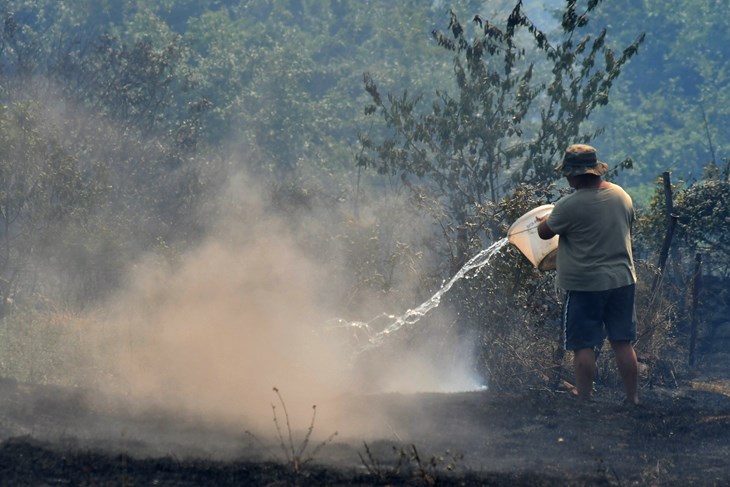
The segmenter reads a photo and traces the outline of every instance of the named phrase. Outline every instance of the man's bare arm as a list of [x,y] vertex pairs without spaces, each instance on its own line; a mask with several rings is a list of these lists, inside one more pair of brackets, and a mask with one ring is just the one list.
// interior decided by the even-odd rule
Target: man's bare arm
[[556,235],[548,225],[545,217],[538,225],[537,230],[539,237],[544,240],[548,240],[552,238]]

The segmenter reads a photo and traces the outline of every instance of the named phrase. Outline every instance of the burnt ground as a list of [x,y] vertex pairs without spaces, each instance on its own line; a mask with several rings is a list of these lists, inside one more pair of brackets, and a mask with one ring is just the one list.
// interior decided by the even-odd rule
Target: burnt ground
[[[81,391],[0,380],[0,486],[85,485],[166,486],[211,485],[617,485],[730,485],[730,380],[708,369],[703,376],[670,388],[642,388],[643,406],[624,407],[616,387],[598,387],[593,403],[580,404],[570,395],[537,388],[510,392],[481,391],[444,394],[394,394],[341,398],[348,417],[366,419],[375,408],[384,414],[371,421],[395,427],[382,437],[360,438],[335,437],[302,466],[288,460],[276,447],[265,453],[251,435],[191,420],[172,420],[156,413],[139,414],[93,410]],[[727,371],[728,355],[716,355],[716,362]]]

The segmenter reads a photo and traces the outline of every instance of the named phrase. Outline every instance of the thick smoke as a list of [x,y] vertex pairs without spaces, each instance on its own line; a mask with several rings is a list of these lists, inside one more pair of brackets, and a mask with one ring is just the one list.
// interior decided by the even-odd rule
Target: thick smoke
[[243,220],[221,222],[216,231],[197,248],[165,266],[152,257],[137,263],[130,272],[127,286],[113,301],[110,321],[101,326],[115,330],[113,339],[101,344],[107,351],[108,364],[117,380],[101,384],[109,391],[130,398],[132,402],[223,418],[229,421],[265,419],[270,422],[270,404],[275,386],[291,399],[292,410],[297,410],[298,398],[310,403],[327,398],[344,387],[349,364],[346,349],[333,346],[319,333],[329,314],[318,306],[322,285],[329,280],[326,270],[313,264],[298,248],[289,232],[271,215],[265,217],[250,184],[230,188],[230,193],[245,195],[244,214],[237,213]]
[[[113,299],[104,314],[109,317],[98,325],[97,343],[90,346],[104,362],[95,368],[108,372],[96,386],[111,396],[140,408],[151,407],[255,429],[271,428],[273,402],[277,402],[272,387],[279,388],[295,425],[306,426],[314,403],[321,413],[317,431],[335,431],[355,435],[373,427],[373,410],[360,426],[358,419],[337,410],[344,397],[379,392],[410,392],[474,387],[474,383],[468,376],[468,354],[447,334],[414,343],[383,343],[382,351],[357,353],[362,343],[353,340],[354,335],[345,323],[332,328],[332,318],[345,312],[330,301],[331,292],[346,281],[335,273],[341,266],[327,266],[302,249],[302,239],[285,220],[266,209],[251,179],[239,175],[225,193],[226,209],[216,229],[199,247],[164,266],[156,257],[140,261],[133,266],[124,290]],[[308,236],[316,225],[316,215],[309,215]],[[384,310],[371,309],[371,317]]]
[[[384,313],[399,314],[429,298],[435,283],[422,281],[423,270],[430,269],[431,263],[416,256],[405,256],[408,272],[391,272],[391,293],[381,289],[358,289],[357,293],[342,292],[353,287],[354,262],[374,239],[367,229],[378,227],[377,245],[395,247],[404,241],[416,242],[431,231],[428,214],[419,219],[399,196],[359,201],[356,215],[348,216],[327,202],[300,205],[295,198],[280,207],[273,205],[269,194],[258,194],[263,183],[241,172],[229,178],[214,200],[205,202],[206,214],[215,215],[206,237],[189,250],[183,243],[168,256],[157,252],[127,260],[127,256],[114,256],[126,268],[122,287],[93,311],[64,315],[65,331],[56,326],[57,342],[33,360],[57,364],[48,381],[81,386],[97,399],[95,406],[143,413],[151,410],[233,426],[238,430],[271,430],[275,386],[285,400],[293,425],[304,429],[309,422],[313,404],[318,406],[317,432],[340,431],[342,435],[377,434],[378,410],[370,407],[362,417],[348,413],[346,403],[353,398],[384,392],[446,391],[475,387],[470,368],[471,347],[449,329],[454,321],[444,314],[415,340],[394,336],[373,350],[361,351],[368,334],[349,324],[349,320],[368,321]],[[87,124],[108,135],[114,133],[113,124],[102,128],[100,123],[75,124],[67,121],[84,117],[69,105],[45,109],[49,113],[41,119],[51,126],[66,124],[64,130]],[[70,290],[68,279],[45,260],[45,289]],[[66,134],[68,144],[85,145],[94,137],[76,133],[75,139]],[[68,269],[87,254],[81,253],[73,259],[55,259]],[[94,268],[94,262],[82,262],[78,274]],[[124,217],[143,219],[137,206]],[[382,258],[385,268],[395,266],[387,252]],[[105,154],[102,144],[90,152],[98,158]],[[367,269],[380,263],[364,260],[358,264]],[[372,323],[374,333],[388,322]],[[134,235],[113,236],[133,241]],[[134,243],[123,247],[136,251]]]

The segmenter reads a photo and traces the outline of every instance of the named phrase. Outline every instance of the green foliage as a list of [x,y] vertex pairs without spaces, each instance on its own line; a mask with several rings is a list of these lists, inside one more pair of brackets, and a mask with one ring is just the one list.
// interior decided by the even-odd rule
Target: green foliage
[[[728,176],[730,172],[730,161],[726,160],[723,166],[710,163],[705,167],[703,177],[692,184],[680,183],[673,185],[673,213],[677,215],[677,222],[673,243],[674,252],[672,256],[680,267],[689,273],[694,265],[694,257],[697,252],[704,254],[705,266],[709,266],[710,272],[719,275],[726,275],[730,269],[730,247],[727,242],[730,237],[730,183]],[[664,203],[664,191],[660,180],[657,186],[651,204],[640,220],[639,233],[639,243],[657,253],[667,228],[667,218]]]
[[699,251],[706,251],[723,255],[723,261],[730,261],[730,160],[726,160],[723,167],[711,164],[705,167],[705,172],[701,180],[678,192],[675,201],[675,210],[680,214],[678,238],[690,252]]
[[[159,47],[146,38],[127,44],[108,34],[86,39],[82,28],[69,23],[75,18],[64,10],[45,9],[41,1],[34,16],[24,11],[6,12],[5,23],[14,27],[3,32],[0,60],[5,81],[3,99],[18,113],[11,116],[4,112],[5,153],[0,163],[6,186],[5,214],[9,225],[6,242],[12,242],[5,275],[14,294],[30,299],[29,290],[81,306],[104,295],[120,281],[126,260],[136,251],[155,246],[159,240],[176,240],[196,235],[195,206],[203,194],[201,175],[191,164],[199,141],[200,117],[206,107],[195,101],[194,88],[185,65],[186,51],[178,36]],[[45,289],[37,284],[37,269],[54,270],[44,274]],[[60,14],[56,24],[46,17],[51,11]],[[133,239],[118,236],[135,235]]]
[[[619,0],[604,3],[594,17],[595,24],[606,26],[613,35],[625,41],[641,31],[648,31],[646,41],[642,46],[642,64],[627,65],[610,107],[598,114],[597,121],[607,128],[597,142],[604,153],[622,157],[629,155],[638,163],[630,176],[620,182],[631,189],[640,184],[650,184],[663,170],[670,170],[678,178],[695,179],[701,177],[703,166],[712,161],[718,162],[727,156],[729,129],[728,70],[730,59],[727,48],[730,22],[721,3],[702,0],[641,1]],[[641,198],[642,203],[648,202],[648,198]]]
[[587,133],[580,129],[593,110],[608,103],[608,94],[625,63],[636,53],[642,38],[638,39],[617,55],[606,44],[606,32],[575,39],[588,23],[587,14],[596,6],[592,4],[583,12],[578,12],[574,2],[568,2],[563,15],[561,42],[554,44],[524,13],[519,1],[502,26],[475,16],[476,33],[469,32],[452,11],[449,26],[450,35],[435,30],[433,36],[446,53],[453,53],[456,96],[438,89],[429,109],[419,107],[424,94],[381,95],[373,77],[365,74],[365,88],[371,97],[371,105],[366,108],[367,113],[378,113],[387,125],[391,133],[378,143],[365,133],[360,139],[364,150],[358,160],[358,165],[375,168],[381,173],[398,174],[406,180],[412,177],[433,188],[446,207],[452,221],[464,223],[473,215],[474,209],[507,194],[514,183],[548,183],[559,177],[552,169],[566,145],[574,142],[589,141],[597,135],[597,131]]

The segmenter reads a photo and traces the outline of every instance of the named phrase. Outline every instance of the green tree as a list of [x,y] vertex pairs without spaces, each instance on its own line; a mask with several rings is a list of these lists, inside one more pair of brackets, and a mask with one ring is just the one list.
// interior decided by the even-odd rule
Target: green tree
[[516,183],[547,184],[557,177],[552,168],[569,143],[591,141],[601,130],[586,131],[583,126],[595,108],[607,104],[610,89],[626,63],[636,52],[643,36],[618,53],[606,45],[606,30],[597,35],[581,34],[588,24],[588,15],[597,6],[594,1],[582,10],[571,0],[563,11],[561,40],[555,44],[529,20],[519,1],[502,26],[477,16],[473,19],[477,30],[473,36],[452,12],[449,24],[449,35],[435,30],[434,35],[442,49],[454,53],[454,71],[457,87],[456,96],[439,90],[429,108],[419,107],[424,94],[381,95],[372,76],[365,75],[365,87],[373,101],[366,111],[379,114],[387,124],[391,133],[378,143],[366,134],[361,137],[363,152],[357,163],[362,166],[376,168],[380,173],[399,175],[406,181],[414,180],[412,187],[430,194],[444,203],[451,223],[464,224],[473,217],[478,208],[495,203]]
[[[680,182],[673,187],[673,212],[677,217],[673,242],[675,251],[671,256],[687,273],[691,272],[695,253],[699,252],[705,254],[705,267],[712,273],[727,275],[730,270],[730,186],[730,160],[725,160],[723,166],[711,163],[705,167],[702,178],[690,184]],[[640,244],[657,252],[661,247],[661,239],[667,233],[668,220],[666,214],[664,188],[662,184],[658,184],[652,199],[640,223]]]
[[[91,35],[100,26],[71,28],[65,33],[58,29],[74,17],[61,12],[56,24],[49,20],[43,1],[25,3],[26,9],[6,13],[5,24],[13,27],[1,33],[0,64],[4,90],[2,98],[8,106],[22,106],[22,100],[34,100],[34,125],[39,141],[27,136],[29,146],[56,146],[79,166],[84,184],[94,188],[95,205],[88,209],[84,221],[72,220],[59,228],[55,215],[47,214],[49,221],[43,222],[36,210],[35,223],[52,226],[56,231],[48,246],[19,246],[14,262],[22,262],[32,254],[35,261],[42,259],[67,277],[62,288],[74,303],[102,295],[118,281],[124,260],[133,253],[154,248],[161,242],[189,242],[199,238],[204,222],[196,208],[204,195],[204,178],[195,159],[207,104],[197,94],[187,66],[187,51],[178,34],[161,37],[156,41],[143,37],[125,42],[112,35]],[[16,116],[5,124],[12,129],[23,121]],[[30,272],[22,275],[27,283],[37,280]],[[69,188],[78,190],[77,198],[84,197],[83,185]],[[55,171],[42,171],[56,177]],[[120,234],[135,237],[119,239]]]
[[[612,154],[619,158],[629,155],[637,162],[634,171],[621,180],[643,202],[649,202],[655,177],[663,171],[670,170],[678,178],[692,180],[702,178],[702,168],[711,161],[718,162],[727,156],[730,130],[730,105],[728,85],[730,20],[724,13],[724,6],[719,2],[708,0],[646,0],[639,2],[621,0],[604,3],[603,8],[594,17],[596,24],[606,26],[614,36],[624,41],[640,30],[648,31],[646,41],[642,47],[642,63],[627,66],[613,103],[598,115],[597,121],[607,128],[598,141],[604,154]],[[641,25],[637,25],[636,19],[642,19]]]

